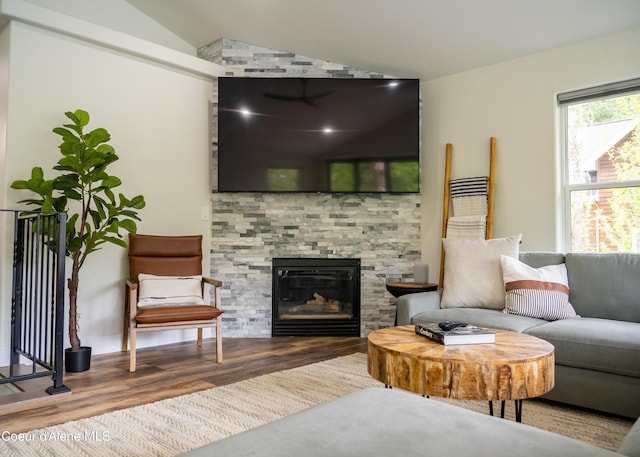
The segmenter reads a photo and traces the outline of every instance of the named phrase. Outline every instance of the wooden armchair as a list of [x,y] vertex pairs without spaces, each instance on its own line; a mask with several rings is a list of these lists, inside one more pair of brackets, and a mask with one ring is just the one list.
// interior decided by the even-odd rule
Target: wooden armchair
[[[136,332],[176,329],[198,329],[198,346],[202,346],[202,329],[215,327],[216,347],[216,363],[222,363],[222,348],[220,294],[221,282],[213,279],[202,277],[202,236],[162,236],[129,234],[128,260],[130,277],[125,280],[126,288],[123,333],[122,352],[127,351],[128,335],[130,335],[130,371],[134,372],[136,368]],[[205,283],[213,287],[213,301],[211,305],[205,304],[203,297]]]

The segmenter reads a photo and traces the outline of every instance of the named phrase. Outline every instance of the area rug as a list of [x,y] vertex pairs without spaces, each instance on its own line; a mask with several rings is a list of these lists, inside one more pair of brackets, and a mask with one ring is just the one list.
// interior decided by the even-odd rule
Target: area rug
[[[244,381],[153,403],[100,415],[17,435],[4,430],[0,444],[0,456],[98,456],[172,456],[291,414],[363,388],[383,386],[368,375],[366,367],[366,354],[359,353],[301,367],[261,376]],[[523,422],[588,442],[604,448],[616,449],[633,423],[628,420],[600,415],[532,400],[524,403]],[[461,406],[487,413],[489,408],[486,402],[453,402]]]

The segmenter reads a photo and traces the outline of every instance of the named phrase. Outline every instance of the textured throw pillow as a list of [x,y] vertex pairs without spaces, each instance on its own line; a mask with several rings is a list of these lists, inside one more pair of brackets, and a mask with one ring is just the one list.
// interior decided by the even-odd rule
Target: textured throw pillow
[[567,272],[565,264],[551,265],[539,268],[533,268],[517,260],[503,255],[501,259],[506,297],[505,312],[512,314],[544,319],[549,321],[579,317],[569,301],[569,292]]
[[504,309],[505,297],[501,263],[501,255],[517,258],[519,253],[519,245],[522,234],[512,237],[487,240],[467,239],[443,239],[445,255],[443,290],[441,308],[455,308],[464,307],[498,309]]
[[158,305],[204,304],[202,296],[201,282],[202,278],[200,275],[190,276],[159,276],[147,274],[139,274],[138,279],[139,286],[138,297],[138,307]]

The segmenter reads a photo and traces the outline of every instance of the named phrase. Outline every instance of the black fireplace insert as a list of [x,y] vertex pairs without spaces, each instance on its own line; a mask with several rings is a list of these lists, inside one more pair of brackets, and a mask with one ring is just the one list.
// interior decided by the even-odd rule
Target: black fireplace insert
[[360,336],[360,259],[279,258],[273,258],[272,336]]

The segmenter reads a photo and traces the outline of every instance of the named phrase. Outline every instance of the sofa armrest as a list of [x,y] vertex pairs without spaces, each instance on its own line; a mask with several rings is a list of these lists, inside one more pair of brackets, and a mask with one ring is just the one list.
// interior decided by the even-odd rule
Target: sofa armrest
[[640,419],[638,419],[633,426],[624,439],[621,445],[618,450],[618,453],[630,457],[636,457],[640,456]]
[[411,318],[415,315],[425,311],[438,309],[440,308],[441,294],[441,290],[436,291],[431,291],[404,295],[398,298],[396,303],[397,309],[397,325],[407,325],[411,324]]

